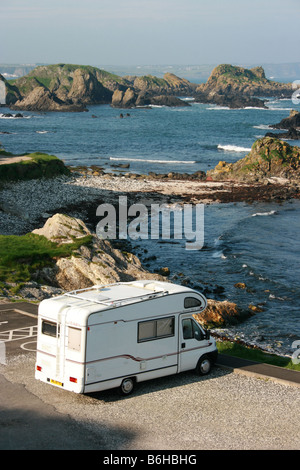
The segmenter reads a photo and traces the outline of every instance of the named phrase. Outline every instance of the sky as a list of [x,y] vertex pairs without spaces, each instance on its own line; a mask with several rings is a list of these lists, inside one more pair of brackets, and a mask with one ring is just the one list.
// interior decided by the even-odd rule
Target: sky
[[170,64],[189,65],[193,64],[242,63],[251,64],[300,62],[300,27],[300,0],[80,0],[0,0],[0,63],[70,63],[96,65],[144,65],[151,64],[159,65]]

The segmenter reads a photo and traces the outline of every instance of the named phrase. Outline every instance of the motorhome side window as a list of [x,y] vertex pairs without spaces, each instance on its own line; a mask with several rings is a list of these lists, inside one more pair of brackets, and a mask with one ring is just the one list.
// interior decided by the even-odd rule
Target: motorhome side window
[[57,333],[57,325],[55,322],[51,322],[46,320],[42,320],[42,325],[41,329],[43,334],[54,337],[56,337]]
[[174,323],[175,325],[174,317],[163,318],[154,320],[139,322],[138,325],[138,342],[142,342],[147,341],[159,339],[167,337],[174,336]]
[[184,302],[184,308],[200,307],[201,305],[201,301],[198,299],[194,297],[185,297]]

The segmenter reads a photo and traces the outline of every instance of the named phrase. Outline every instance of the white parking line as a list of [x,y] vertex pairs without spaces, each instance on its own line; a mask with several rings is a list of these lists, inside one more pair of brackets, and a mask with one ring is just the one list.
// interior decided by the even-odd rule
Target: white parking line
[[33,325],[35,326],[26,327],[18,329],[3,331],[5,332],[0,332],[0,342],[10,342],[37,336],[37,325]]

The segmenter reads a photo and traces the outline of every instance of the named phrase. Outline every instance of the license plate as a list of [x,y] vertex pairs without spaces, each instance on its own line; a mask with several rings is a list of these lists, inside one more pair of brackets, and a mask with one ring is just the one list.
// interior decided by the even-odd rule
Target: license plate
[[62,386],[63,386],[63,383],[60,382],[52,379],[50,379],[50,383],[55,385]]

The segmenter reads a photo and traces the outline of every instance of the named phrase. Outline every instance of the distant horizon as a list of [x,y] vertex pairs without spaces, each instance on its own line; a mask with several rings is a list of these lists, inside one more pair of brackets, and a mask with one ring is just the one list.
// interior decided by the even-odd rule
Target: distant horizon
[[172,66],[179,67],[192,67],[217,66],[223,64],[229,64],[235,66],[247,67],[247,66],[251,67],[269,65],[300,65],[300,58],[298,61],[280,62],[253,62],[249,63],[235,62],[227,62],[223,61],[216,63],[213,62],[209,63],[172,63],[168,62],[164,63],[126,63],[101,63],[100,65],[95,63],[82,63],[69,61],[43,62],[0,62],[0,66],[42,66],[63,64],[78,65],[98,67],[102,65],[112,67],[114,66],[119,67],[147,67],[147,66],[151,67],[155,66],[156,67]]
[[[201,83],[206,82],[214,68],[221,64],[225,64],[225,62],[217,64],[172,64],[168,63],[164,64],[132,64],[128,65],[120,64],[104,64],[86,63],[82,64],[78,63],[67,62],[45,63],[0,63],[0,72],[6,79],[11,80],[19,78],[26,75],[38,66],[46,66],[62,64],[70,65],[87,66],[95,67],[108,72],[113,73],[119,76],[134,75],[138,76],[149,75],[153,75],[162,78],[167,71],[181,78],[184,78],[193,83]],[[265,74],[268,79],[283,82],[291,82],[300,78],[300,62],[292,62],[288,63],[276,63],[278,64],[256,63],[249,64],[243,63],[233,63],[230,65],[243,67],[249,69],[260,66],[263,67]]]

